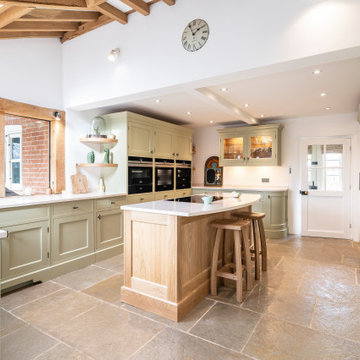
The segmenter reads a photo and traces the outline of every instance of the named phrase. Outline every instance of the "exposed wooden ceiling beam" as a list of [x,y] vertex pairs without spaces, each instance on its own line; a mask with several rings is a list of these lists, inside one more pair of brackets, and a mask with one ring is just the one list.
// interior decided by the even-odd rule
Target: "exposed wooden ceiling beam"
[[145,15],[145,16],[150,14],[150,6],[145,1],[141,0],[121,0],[121,2],[127,5],[143,15]]
[[79,9],[85,10],[87,9],[87,5],[85,0],[0,0],[0,4],[9,5],[29,7],[36,8],[41,8],[64,9],[68,9],[72,10],[76,9],[81,10]]
[[102,15],[98,12],[92,11],[80,11],[62,10],[40,9],[35,9],[28,14],[18,19],[18,21],[36,21],[40,22],[47,21],[55,21],[53,22],[62,21],[85,22],[95,21]]
[[101,4],[106,2],[108,0],[86,0],[86,2],[88,6],[89,7],[93,7]]
[[52,31],[73,31],[78,29],[79,24],[70,22],[22,22],[16,21],[12,23],[1,29],[0,28],[0,32],[19,32],[30,31],[39,32],[43,31],[45,32]]
[[61,41],[63,43],[86,33],[96,29],[97,28],[107,24],[115,20],[104,15],[102,15],[95,21],[80,25],[77,30],[69,32],[67,32],[62,36]]
[[103,14],[121,23],[122,24],[127,24],[128,20],[128,15],[111,5],[107,3],[104,3],[93,7],[97,10]]
[[9,8],[1,14],[0,15],[0,28],[2,28],[6,26],[24,15],[32,11],[32,9],[24,7],[19,7],[15,6]]
[[164,2],[168,5],[171,6],[175,4],[176,2],[176,0],[161,0]]
[[43,38],[57,38],[61,37],[64,33],[65,32],[55,32],[57,31],[51,32],[46,32],[44,31],[38,32],[34,31],[36,32],[0,32],[0,39],[6,39],[27,38],[38,38],[36,37]]

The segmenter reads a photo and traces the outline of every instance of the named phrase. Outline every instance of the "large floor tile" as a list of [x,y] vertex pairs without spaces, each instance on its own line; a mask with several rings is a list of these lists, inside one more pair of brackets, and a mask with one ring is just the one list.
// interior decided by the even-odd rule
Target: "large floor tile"
[[63,288],[63,286],[51,281],[47,281],[47,282],[39,284],[19,290],[15,292],[5,295],[1,297],[1,307],[7,310],[11,310],[17,307],[25,304],[55,292]]
[[20,320],[8,312],[2,309],[1,310],[1,319],[0,323],[1,327],[1,336],[5,336],[18,329],[26,326],[26,323],[21,320]]
[[259,286],[249,295],[249,296],[241,307],[254,311],[273,315],[280,319],[283,319],[304,326],[309,326],[311,321],[315,303],[315,297],[306,296],[290,291],[283,291],[279,289],[275,289]]
[[282,270],[274,269],[269,270],[261,273],[261,278],[258,284],[275,289],[289,290],[296,291],[299,287],[302,281],[303,276],[293,272],[287,272]]
[[360,342],[360,323],[359,319],[360,309],[359,297],[358,300],[352,303],[348,302],[344,303],[334,302],[323,300],[318,300],[316,307],[312,324],[312,328],[328,332],[341,337],[351,339]]
[[123,304],[122,307],[124,309],[149,318],[160,322],[164,324],[184,331],[188,331],[215,303],[213,300],[205,299],[195,307],[179,322],[174,322],[157,315],[129,305],[127,304]]
[[1,339],[1,360],[27,360],[34,359],[34,357],[51,348],[57,344],[57,341],[50,337],[42,333],[36,329],[30,326],[26,326],[6,336]]
[[85,354],[78,351],[62,343],[61,343],[43,353],[40,356],[36,357],[36,360],[93,360]]
[[340,251],[336,248],[335,248],[328,246],[322,246],[324,247],[313,249],[315,248],[304,248],[300,249],[296,256],[296,258],[301,259],[314,260],[321,263],[340,264],[341,264],[342,259],[342,255]]
[[72,346],[98,360],[119,360],[126,359],[164,328],[161,324],[144,318],[113,306],[102,303],[102,304],[53,330],[52,333],[55,337],[59,338]]
[[48,331],[64,323],[67,323],[76,316],[98,304],[98,301],[94,298],[78,292],[68,289],[63,289],[53,294],[20,307],[13,311],[15,315],[43,329]]
[[342,263],[347,266],[351,267],[356,268],[360,267],[360,255],[343,255],[343,258]]
[[343,340],[321,332],[272,318],[263,317],[256,328],[244,350],[244,353],[257,359],[262,360],[317,360],[321,359],[344,360],[358,360],[360,352],[360,344],[354,342]]
[[298,252],[299,252],[299,248],[294,247],[290,246],[284,246],[281,244],[277,244],[269,243],[268,245],[267,243],[267,248],[269,256],[277,256],[279,257],[284,256],[295,257]]
[[97,262],[95,265],[106,269],[118,272],[123,273],[124,267],[124,255],[122,254],[120,255],[114,256],[108,259]]
[[130,360],[196,360],[245,360],[250,359],[245,356],[223,348],[205,341],[172,329],[168,328],[165,329],[158,335],[130,358]]
[[191,329],[190,333],[206,339],[233,350],[240,351],[246,342],[258,321],[260,319],[260,315],[247,310],[242,309],[229,305],[218,303]]
[[124,278],[123,274],[117,274],[113,276],[94,285],[82,291],[87,294],[95,297],[104,301],[112,303],[119,306],[121,305],[121,301],[120,290],[124,282]]
[[54,281],[61,284],[73,289],[78,290],[83,290],[90,287],[94,285],[100,281],[104,280],[116,274],[115,272],[110,270],[104,269],[94,265],[87,266],[88,267],[65,274],[54,279]]
[[343,283],[338,281],[334,281],[333,278],[323,279],[314,278],[306,275],[303,280],[299,289],[299,293],[320,298],[329,300],[335,302],[341,303],[345,302],[354,303],[359,302],[360,296],[360,286],[354,284],[352,285]]
[[[219,301],[225,303],[240,307],[241,305],[242,304],[238,302],[236,298],[236,290],[235,286],[230,286],[230,284],[226,286],[219,286],[217,290],[217,295],[215,296],[208,294],[207,298],[213,300]],[[250,294],[251,290],[248,291],[244,290],[245,286],[244,285],[243,292],[243,301]],[[232,283],[231,279],[229,282]]]

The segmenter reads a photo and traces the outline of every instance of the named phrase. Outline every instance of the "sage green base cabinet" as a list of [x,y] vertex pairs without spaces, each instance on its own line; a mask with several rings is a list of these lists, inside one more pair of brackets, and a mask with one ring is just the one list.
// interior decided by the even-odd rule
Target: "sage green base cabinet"
[[[12,288],[29,281],[46,281],[68,272],[76,270],[115,255],[121,254],[123,250],[122,223],[122,213],[120,206],[127,203],[125,195],[121,197],[107,198],[96,200],[88,200],[64,202],[43,206],[22,207],[0,210],[0,228],[9,232],[9,237],[1,240],[1,290]],[[101,215],[101,221],[94,223],[97,215]]]
[[219,162],[220,166],[270,166],[281,165],[281,132],[282,126],[277,124],[270,125],[248,126],[227,128],[218,130],[219,136]]
[[91,253],[94,251],[94,246],[93,213],[86,214],[83,214],[72,216],[56,218],[53,221],[53,234],[51,244],[51,259],[53,264],[58,263]]
[[49,221],[43,221],[41,222],[35,222],[26,224],[3,227],[3,229],[8,231],[8,237],[2,240],[2,247],[1,251],[2,257],[1,261],[2,279],[7,279],[46,267],[50,264],[49,255]]
[[263,219],[265,231],[267,238],[285,238],[288,234],[288,227],[287,204],[288,196],[287,191],[258,191],[246,190],[214,188],[201,188],[197,189],[192,189],[192,194],[199,194],[217,192],[229,192],[236,191],[240,193],[246,193],[259,194],[261,198],[259,201],[252,206],[252,210],[256,212],[262,212],[266,214],[265,218]]
[[120,210],[104,210],[97,212],[96,221],[96,250],[101,250],[113,246],[122,244],[123,238],[123,212]]

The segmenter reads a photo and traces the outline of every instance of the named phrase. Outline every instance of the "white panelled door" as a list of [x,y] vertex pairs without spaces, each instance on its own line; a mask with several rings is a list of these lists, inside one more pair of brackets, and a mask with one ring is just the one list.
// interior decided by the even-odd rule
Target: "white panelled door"
[[350,139],[342,138],[314,138],[312,139],[303,139],[301,143],[301,174],[302,216],[302,235],[311,236],[341,238],[351,239],[350,210]]

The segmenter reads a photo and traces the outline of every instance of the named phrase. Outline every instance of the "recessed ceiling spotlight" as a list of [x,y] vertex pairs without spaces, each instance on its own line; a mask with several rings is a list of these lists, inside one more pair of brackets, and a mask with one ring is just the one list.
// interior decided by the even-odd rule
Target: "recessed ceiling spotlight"
[[331,107],[326,107],[325,110],[327,111],[331,110]]
[[249,106],[250,105],[246,103],[245,105],[244,103],[245,108],[248,108]]
[[187,111],[187,115],[191,115],[192,113],[189,111]]
[[116,49],[111,50],[108,56],[108,60],[112,62],[114,62],[118,57],[120,53],[120,49],[118,48],[114,48]]
[[227,92],[229,89],[226,87],[222,87],[221,90],[223,92]]
[[155,101],[156,103],[160,103],[160,99],[156,99]]
[[319,95],[322,97],[328,96],[327,95],[327,93],[323,92]]
[[314,75],[319,75],[321,72],[321,70],[319,69],[317,69],[312,72]]
[[263,118],[264,118],[264,114],[261,114],[260,117]]
[[213,120],[210,120],[211,125],[213,122]]

